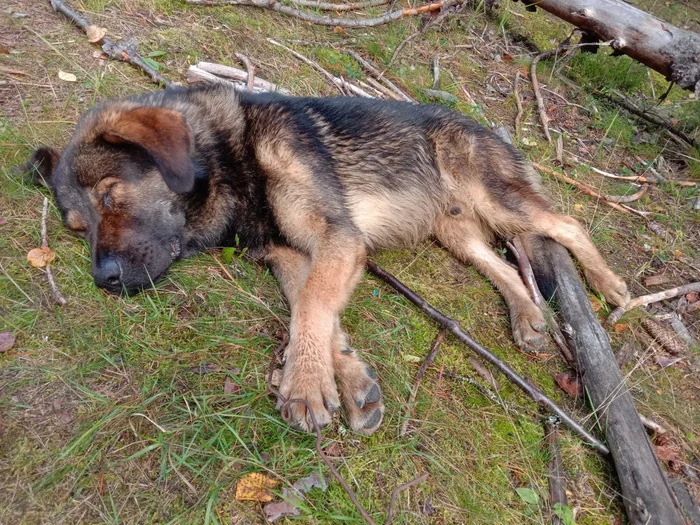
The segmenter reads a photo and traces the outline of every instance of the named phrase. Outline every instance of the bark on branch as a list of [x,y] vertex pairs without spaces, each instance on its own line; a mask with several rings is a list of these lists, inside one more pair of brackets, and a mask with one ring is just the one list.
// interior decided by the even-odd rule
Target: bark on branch
[[688,90],[695,90],[696,95],[700,96],[700,35],[674,26],[647,13],[622,0],[522,0],[525,4],[538,7],[578,27],[587,33],[587,41],[609,41],[616,54],[625,54],[662,74],[669,80]]

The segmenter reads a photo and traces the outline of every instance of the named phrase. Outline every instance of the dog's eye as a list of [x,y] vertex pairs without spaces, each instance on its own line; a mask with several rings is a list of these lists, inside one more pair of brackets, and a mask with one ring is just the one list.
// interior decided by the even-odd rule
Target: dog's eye
[[103,196],[102,199],[102,203],[105,208],[110,209],[112,208],[113,204],[113,200],[111,194],[112,187],[111,186]]

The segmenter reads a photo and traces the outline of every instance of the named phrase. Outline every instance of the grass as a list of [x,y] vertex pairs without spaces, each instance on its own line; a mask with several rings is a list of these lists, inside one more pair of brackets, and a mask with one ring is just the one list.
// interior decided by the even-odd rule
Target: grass
[[[64,145],[81,113],[98,100],[154,89],[144,76],[123,64],[99,62],[83,36],[45,7],[10,4],[31,14],[31,23],[0,12],[11,52],[0,56],[0,65],[24,70],[28,75],[1,85],[0,142],[0,246],[0,331],[12,331],[18,339],[14,349],[0,357],[0,523],[261,523],[261,507],[234,499],[236,482],[247,472],[262,472],[288,485],[316,470],[331,478],[314,451],[314,438],[286,427],[265,390],[266,372],[280,332],[288,330],[289,315],[275,280],[263,266],[235,254],[226,265],[235,280],[229,280],[216,261],[220,253],[206,253],[177,264],[158,288],[128,299],[105,295],[91,284],[88,245],[66,232],[53,205],[47,223],[56,279],[70,303],[61,309],[53,304],[43,274],[26,263],[26,252],[39,245],[39,217],[45,191],[31,186],[13,171],[38,144]],[[341,455],[336,463],[374,519],[383,521],[392,488],[426,471],[431,479],[401,496],[395,523],[547,523],[548,509],[525,502],[515,489],[530,488],[547,500],[546,456],[534,406],[501,377],[497,403],[471,384],[446,377],[441,371],[449,371],[485,385],[466,360],[467,351],[448,336],[419,391],[416,408],[417,430],[407,438],[397,438],[417,367],[412,358],[426,356],[438,329],[378,281],[368,277],[361,282],[342,320],[354,345],[380,374],[387,407],[385,423],[371,439],[355,435],[339,420],[324,431],[323,446],[337,445]],[[264,42],[266,37],[336,43],[348,37],[261,11],[246,9],[193,9],[173,0],[85,0],[79,4],[93,20],[118,35],[135,35],[144,54],[153,53],[164,75],[181,81],[188,65],[202,59],[231,64],[236,50],[260,62],[260,75],[298,94],[337,94],[319,74]],[[459,98],[454,108],[482,121],[513,126],[514,102],[484,88],[496,78],[512,78],[522,60],[492,62],[504,29],[545,49],[566,36],[567,27],[515,6],[493,18],[470,11],[408,44],[387,74],[417,98],[432,84],[432,58],[441,55],[441,88]],[[551,346],[538,358],[520,353],[512,344],[507,309],[500,297],[477,271],[459,264],[430,242],[415,249],[378,254],[377,261],[446,313],[457,318],[471,334],[582,419],[586,408],[562,396],[551,377],[564,367]],[[643,273],[666,271],[677,282],[687,281],[698,256],[698,218],[686,206],[699,190],[664,184],[640,205],[663,210],[653,219],[674,233],[664,240],[633,219],[609,211],[573,189],[544,178],[555,206],[584,222],[603,253],[640,294]],[[561,106],[547,98],[556,121],[566,123],[565,146],[576,152],[583,142],[597,166],[616,171],[637,163],[633,156],[676,158],[660,133],[656,144],[632,143],[640,124],[594,96],[594,90],[615,89],[645,97],[651,89],[646,72],[616,57],[576,57],[563,77],[548,74],[551,64],[540,65],[547,85],[588,110]],[[645,363],[630,374],[638,404],[684,439],[687,463],[698,455],[699,423],[691,380],[678,368],[659,372]],[[565,431],[561,442],[571,498],[579,524],[602,524],[621,512],[614,469]],[[385,68],[398,44],[420,26],[416,18],[378,28],[351,32],[354,48]],[[363,522],[338,484],[332,481],[327,491],[313,490],[308,496],[301,516],[317,523]],[[363,75],[358,65],[338,48],[319,45],[296,48],[336,74],[352,78]],[[534,105],[527,101],[522,136],[536,139],[537,146],[524,148],[531,159],[551,163],[556,150],[541,137]],[[583,166],[569,173],[609,193],[626,193],[630,187],[604,181]],[[638,329],[641,313],[624,318],[630,330],[613,336],[616,349],[629,338],[647,350]],[[685,93],[674,87],[667,111],[695,115]],[[698,178],[698,150],[683,150],[691,159],[679,178]],[[76,73],[77,83],[58,81],[57,70]],[[224,394],[226,377],[233,381],[235,394]],[[653,77],[657,94],[665,88]],[[572,80],[581,91],[568,92]]]

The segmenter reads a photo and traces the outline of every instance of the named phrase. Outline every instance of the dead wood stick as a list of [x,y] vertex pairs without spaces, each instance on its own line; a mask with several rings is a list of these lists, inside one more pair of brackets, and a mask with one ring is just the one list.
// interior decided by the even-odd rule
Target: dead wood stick
[[[144,62],[138,53],[135,45],[122,43],[113,41],[107,37],[101,38],[102,46],[102,51],[111,58],[128,63],[140,69],[148,75],[153,82],[170,87],[175,85],[160,74],[160,73]],[[70,20],[87,34],[92,26],[87,19],[79,15],[62,0],[51,0],[51,5],[54,10],[61,13]]]
[[542,123],[544,133],[548,141],[551,142],[552,140],[549,130],[549,118],[546,112],[546,108],[544,102],[540,89],[536,70],[537,64],[541,59],[550,57],[556,54],[557,50],[552,50],[538,55],[533,59],[530,70],[531,81],[538,107],[540,119]]
[[317,63],[311,60],[303,55],[276,41],[268,37],[267,41],[276,46],[280,47],[321,73],[334,85],[340,90],[342,94],[346,94],[344,90],[348,90],[357,95],[368,98],[376,98],[371,95],[360,88],[348,82],[341,78],[336,77],[323,68]]
[[236,52],[235,55],[246,67],[247,73],[247,77],[246,82],[247,90],[252,93],[254,90],[254,84],[256,68],[250,59],[246,55]]
[[511,381],[542,407],[546,407],[548,411],[558,416],[564,424],[577,434],[588,444],[603,454],[609,454],[607,447],[593,436],[538,388],[533,386],[518,374],[508,365],[490,351],[474,340],[460,327],[459,322],[446,316],[434,308],[422,298],[396,278],[372,261],[367,261],[366,266],[369,272],[388,284],[453,335],[480,357],[494,366]]
[[621,176],[609,173],[591,166],[590,169],[596,173],[610,179],[627,181],[635,183],[650,184],[658,184],[666,182],[684,187],[694,187],[698,185],[698,183],[694,181],[659,180],[656,178],[652,178],[644,176]]
[[616,196],[604,194],[605,200],[609,202],[620,203],[628,203],[633,202],[639,199],[646,194],[649,188],[649,186],[646,182],[638,191],[632,194],[628,195],[624,195]]
[[[47,264],[45,269],[48,282],[56,303],[62,306],[67,304],[67,301],[58,288],[55,282],[50,263]],[[41,223],[41,248],[49,248],[48,244],[47,225],[48,206],[49,202],[47,197],[44,197],[43,203]]]
[[405,101],[405,99],[379,82],[379,81],[370,76],[366,77],[367,83],[374,89],[390,99],[395,100],[401,101]]
[[574,370],[578,369],[576,361],[552,312],[540,291],[538,286],[529,260],[521,239],[517,235],[508,246],[515,256],[519,266],[522,279],[527,286],[534,301],[548,320],[550,334],[567,364]]
[[612,96],[606,93],[598,91],[595,92],[610,101],[620,106],[629,112],[651,123],[668,131],[673,137],[681,140],[694,147],[698,147],[694,139],[690,137],[682,131],[674,127],[672,123],[659,116],[651,114],[638,107],[620,93],[616,93],[617,97]]
[[322,2],[315,0],[289,0],[292,5],[303,7],[307,7],[323,11],[331,11],[342,12],[365,9],[365,8],[382,6],[388,4],[391,0],[370,0],[362,2],[338,3],[326,2]]
[[564,525],[559,516],[554,513],[557,504],[567,506],[566,481],[561,453],[558,441],[558,426],[559,422],[553,417],[549,417],[544,421],[545,441],[549,456],[548,473],[549,501],[552,513],[551,525]]
[[440,58],[439,56],[435,56],[433,62],[433,71],[434,79],[432,87],[433,90],[437,90],[439,87],[440,73],[439,62]]
[[579,181],[573,179],[563,174],[557,172],[538,163],[531,163],[538,170],[578,188],[585,193],[595,198],[600,200],[609,206],[619,211],[626,213],[633,213],[644,217],[643,213],[633,209],[634,208],[625,208],[620,204],[606,200],[605,196],[598,193],[591,187]]
[[21,70],[11,69],[13,68],[0,67],[0,73],[4,74],[20,76],[26,76],[29,74]]
[[351,56],[369,73],[373,75],[389,89],[396,93],[396,95],[402,99],[410,102],[414,102],[414,100],[384,76],[384,74],[373,64],[368,60],[365,59],[355,51],[350,49],[346,49],[345,52]]
[[427,370],[433,363],[445,335],[445,331],[444,329],[440,331],[432,348],[419,369],[416,375],[412,390],[407,402],[404,417],[404,421],[401,426],[399,437],[404,437],[408,432],[408,427],[413,410],[415,401],[420,384],[424,375]]
[[519,71],[517,71],[515,76],[514,85],[514,94],[516,102],[517,108],[517,113],[515,119],[515,131],[516,139],[519,137],[521,120],[523,115],[523,111],[522,102],[520,98],[520,94],[519,85],[521,75]]
[[624,313],[638,307],[661,301],[694,292],[700,292],[700,282],[696,282],[659,292],[637,297],[631,300],[623,307],[616,308],[608,317],[606,322],[610,325],[617,323]]
[[[283,416],[293,403],[300,403],[304,405],[312,422],[316,436],[315,447],[318,455],[335,478],[340,484],[359,513],[369,525],[376,525],[376,523],[359,502],[354,492],[346,481],[340,474],[322,448],[322,434],[312,409],[306,400],[297,398],[287,400],[271,383],[276,366],[281,360],[282,354],[287,344],[286,337],[274,352],[269,367],[267,379],[267,390],[283,402],[280,411]],[[429,474],[425,473],[395,488],[392,494],[388,509],[385,525],[390,525],[393,519],[395,502],[399,493],[427,479]]]
[[[237,68],[216,63],[204,62],[199,62],[196,67],[206,72],[223,78],[245,83],[249,80],[247,72]],[[284,94],[288,93],[285,90],[280,88],[275,84],[259,77],[254,77],[253,84],[256,90],[261,91],[275,91]],[[190,68],[195,67],[190,65]]]
[[221,1],[199,0],[186,0],[187,4],[199,6],[216,6],[231,5],[255,7],[275,11],[302,20],[320,25],[351,28],[364,27],[372,27],[385,24],[405,17],[412,16],[441,9],[443,5],[443,0],[416,8],[391,11],[379,17],[359,19],[337,18],[313,15],[295,8],[284,5],[274,0],[227,0]]

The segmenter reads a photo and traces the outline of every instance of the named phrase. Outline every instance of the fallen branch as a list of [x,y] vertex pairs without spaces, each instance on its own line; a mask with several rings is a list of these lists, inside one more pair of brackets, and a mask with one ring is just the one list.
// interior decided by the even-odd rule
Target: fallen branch
[[566,481],[560,449],[558,442],[558,427],[559,421],[554,417],[549,417],[544,421],[545,441],[550,460],[547,467],[548,473],[549,501],[552,514],[552,525],[563,525],[561,518],[554,512],[558,505],[567,506]]
[[401,426],[399,436],[404,437],[408,432],[408,427],[413,410],[415,401],[420,384],[424,375],[427,370],[433,363],[445,335],[445,331],[443,328],[439,333],[435,342],[432,348],[419,369],[417,373],[411,393],[406,404],[406,408],[404,416],[404,421]]
[[694,292],[700,292],[700,282],[696,282],[655,293],[637,297],[629,301],[625,306],[616,308],[608,317],[606,322],[610,325],[617,323],[624,313],[641,306],[645,306],[657,302]]
[[628,195],[615,196],[609,195],[604,195],[605,200],[609,202],[620,203],[628,203],[633,202],[639,199],[646,194],[649,188],[649,186],[646,182],[638,191],[632,194]]
[[[190,66],[190,71],[195,71],[200,70],[212,75],[237,82],[244,83],[248,83],[249,77],[247,72],[237,68],[220,64],[207,62],[200,62],[195,66]],[[253,86],[256,91],[267,91],[278,92],[284,94],[288,93],[284,89],[280,88],[275,84],[257,77],[253,78]]]
[[412,16],[441,9],[443,5],[443,0],[416,8],[412,8],[387,12],[380,17],[360,19],[336,18],[324,16],[317,16],[279,3],[275,0],[227,0],[221,1],[199,0],[186,0],[186,4],[206,7],[230,5],[255,7],[281,13],[305,21],[320,25],[349,28],[372,27],[385,24],[405,17]]
[[633,213],[643,217],[645,213],[628,207],[623,207],[620,203],[608,201],[605,196],[596,192],[593,188],[579,181],[573,179],[563,174],[557,172],[538,163],[533,162],[532,165],[538,170],[578,188],[585,193],[603,202],[609,206],[619,211],[626,213]]
[[[128,63],[140,69],[148,75],[153,82],[170,87],[176,85],[165,78],[157,71],[150,66],[141,58],[136,49],[136,45],[120,42],[115,42],[107,37],[104,37],[94,43],[102,42],[102,51],[109,57],[113,59]],[[88,35],[97,27],[91,25],[88,20],[78,14],[61,0],[51,0],[51,5],[54,10],[61,13],[81,29]]]
[[[357,499],[356,495],[347,482],[340,474],[322,448],[322,434],[314,413],[311,407],[306,400],[298,398],[286,399],[272,384],[273,375],[277,364],[281,359],[283,351],[287,344],[286,338],[278,347],[273,354],[269,368],[267,379],[267,390],[283,403],[279,411],[284,415],[293,403],[300,403],[304,405],[313,425],[316,436],[315,447],[318,455],[329,470],[342,487],[359,513],[369,525],[377,525]],[[390,525],[393,519],[395,502],[401,492],[423,481],[428,478],[429,474],[425,473],[395,488],[390,499],[385,525]]]
[[[365,59],[355,51],[350,49],[344,50],[351,56],[369,73],[373,75],[389,89],[395,93],[400,99],[411,102],[416,102],[408,95],[402,90],[384,76],[384,74],[373,64],[368,60]],[[372,83],[369,78],[367,79]]]
[[340,90],[343,95],[346,89],[356,95],[368,98],[376,98],[359,88],[341,78],[336,77],[322,67],[317,63],[311,60],[303,55],[280,43],[268,37],[268,42],[285,50],[297,58],[323,74],[328,80]]
[[669,183],[684,187],[694,187],[698,185],[698,183],[694,181],[681,181],[660,179],[643,176],[621,176],[610,173],[591,166],[589,166],[592,171],[605,177],[610,179],[627,181],[635,183],[650,184],[659,184],[668,182]]
[[457,321],[446,316],[437,310],[396,278],[387,272],[374,262],[368,261],[366,265],[368,271],[392,287],[467,346],[480,357],[494,366],[511,381],[542,407],[559,417],[563,423],[577,434],[588,444],[603,454],[609,454],[607,447],[594,437],[562,409],[541,391],[519,375],[508,365],[495,355],[470,337],[459,325]]
[[514,94],[516,102],[517,108],[517,113],[515,119],[515,128],[516,140],[519,136],[520,132],[520,125],[523,113],[522,102],[520,98],[519,84],[520,80],[520,71],[517,71],[515,76],[514,85]]
[[434,79],[432,87],[433,90],[438,90],[439,86],[440,74],[439,61],[440,57],[439,56],[435,56],[433,62],[433,73]]
[[534,274],[529,260],[520,238],[517,235],[508,246],[516,258],[520,269],[521,277],[527,286],[535,303],[540,309],[548,320],[550,335],[559,349],[562,356],[566,362],[572,369],[577,370],[577,363],[564,337],[562,332],[547,303],[542,295],[536,282]]
[[[365,8],[382,6],[388,4],[391,0],[370,0],[362,2],[353,2],[344,4],[327,2],[322,2],[314,0],[289,0],[294,6],[307,7],[323,11],[331,11],[342,12],[365,9]],[[223,2],[224,6],[227,2]]]
[[694,147],[698,145],[693,138],[690,137],[682,131],[674,127],[672,123],[659,116],[650,114],[638,107],[622,95],[618,93],[618,97],[614,97],[606,93],[598,91],[596,93],[602,96],[608,100],[620,106],[629,112],[653,124],[666,130],[675,137]]
[[254,86],[255,74],[256,70],[254,65],[250,59],[246,55],[236,52],[235,55],[246,67],[247,74],[246,83],[247,90],[252,93],[254,90]]
[[[50,263],[47,264],[45,269],[48,282],[56,303],[62,306],[67,304],[67,301],[58,288],[55,282]],[[49,248],[48,244],[47,225],[48,206],[49,202],[47,197],[44,197],[43,203],[41,223],[41,248]]]

